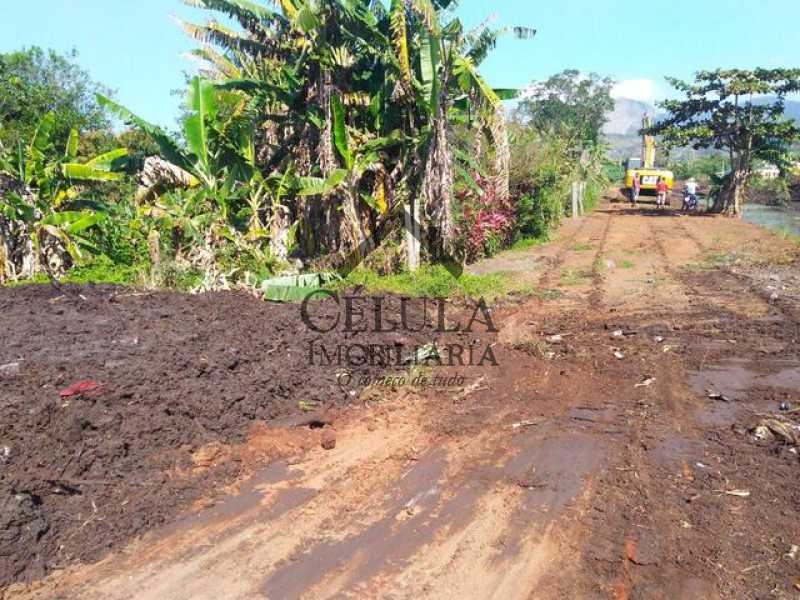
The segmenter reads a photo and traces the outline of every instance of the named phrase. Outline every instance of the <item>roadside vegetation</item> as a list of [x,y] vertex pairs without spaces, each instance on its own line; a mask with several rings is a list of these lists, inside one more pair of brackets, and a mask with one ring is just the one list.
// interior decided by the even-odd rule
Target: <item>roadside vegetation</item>
[[[140,118],[76,65],[75,56],[32,48],[0,56],[0,282],[94,281],[196,290],[258,288],[277,275],[335,272],[347,281],[421,281],[441,265],[466,265],[508,248],[525,249],[546,240],[569,209],[572,183],[586,183],[584,208],[589,212],[617,176],[601,131],[613,104],[610,79],[569,69],[524,90],[494,89],[481,77],[480,66],[504,34],[528,41],[536,32],[528,27],[467,29],[453,16],[451,0],[310,3],[288,0],[276,6],[239,0],[189,0],[210,13],[206,23],[181,23],[195,43],[199,72],[187,83],[185,109],[174,132]],[[789,126],[771,127],[767,108],[753,124],[754,156],[771,156],[783,146],[761,142],[767,129],[776,140],[788,139]],[[662,129],[667,138],[718,146],[720,136],[700,139],[682,124],[682,104],[673,104],[675,115]],[[777,74],[768,90],[781,92]],[[512,112],[503,101],[519,98]],[[465,280],[451,289],[476,285]]]

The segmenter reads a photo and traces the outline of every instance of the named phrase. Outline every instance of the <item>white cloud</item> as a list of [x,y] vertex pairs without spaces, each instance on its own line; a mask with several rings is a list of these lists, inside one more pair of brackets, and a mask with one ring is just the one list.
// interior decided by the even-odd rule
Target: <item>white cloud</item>
[[648,102],[655,100],[657,92],[656,84],[653,80],[647,79],[633,79],[631,80],[623,80],[617,83],[611,90],[611,96],[614,98],[624,98]]

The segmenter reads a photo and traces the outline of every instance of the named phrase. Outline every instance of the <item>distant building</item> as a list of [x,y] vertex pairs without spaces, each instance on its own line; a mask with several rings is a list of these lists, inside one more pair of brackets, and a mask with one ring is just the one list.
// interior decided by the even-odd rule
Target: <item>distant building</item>
[[755,174],[759,177],[765,180],[772,180],[777,179],[780,175],[780,171],[778,167],[774,165],[765,165],[755,169]]

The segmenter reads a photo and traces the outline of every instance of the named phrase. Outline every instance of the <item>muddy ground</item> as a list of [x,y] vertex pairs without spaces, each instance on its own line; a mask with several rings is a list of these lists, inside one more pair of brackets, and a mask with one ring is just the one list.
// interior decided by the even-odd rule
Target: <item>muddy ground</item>
[[[103,561],[65,566],[40,582],[8,588],[10,598],[286,598],[309,597],[624,599],[797,598],[800,594],[800,501],[798,445],[800,430],[800,277],[795,246],[758,227],[725,218],[687,217],[643,203],[635,209],[626,204],[605,204],[591,216],[564,225],[553,243],[519,253],[503,254],[477,267],[484,272],[510,270],[536,285],[536,295],[496,307],[492,317],[501,331],[469,342],[492,344],[498,365],[458,369],[465,381],[444,387],[371,386],[334,412],[335,449],[320,448],[321,430],[292,427],[256,429],[256,433],[180,440],[196,449],[215,440],[219,445],[203,498],[194,508],[164,515],[167,524],[115,548]],[[71,496],[83,521],[93,516],[88,493]],[[41,335],[18,339],[17,353],[50,343]],[[152,476],[187,468],[152,458]],[[236,481],[235,459],[252,466],[254,477]],[[453,368],[431,367],[414,371],[429,376],[453,374]],[[24,310],[36,313],[48,303],[32,297]],[[103,526],[114,529],[114,518],[104,518]],[[205,392],[195,388],[185,401]]]
[[[209,501],[219,487],[231,484],[256,465],[269,460],[270,448],[264,448],[263,456],[244,456],[228,447],[263,434],[263,425],[292,422],[323,426],[329,408],[348,403],[361,385],[342,386],[319,355],[309,364],[309,345],[323,339],[331,354],[340,343],[407,344],[410,355],[416,339],[423,345],[432,338],[430,332],[372,334],[337,331],[323,336],[304,323],[298,306],[267,304],[243,294],[225,293],[198,296],[143,292],[105,286],[55,289],[49,285],[0,290],[3,337],[0,349],[0,462],[0,532],[0,585],[38,578],[77,561],[91,562],[102,557],[110,548],[163,524],[199,500]],[[312,304],[308,310],[315,326],[323,330],[344,312],[331,301]],[[386,299],[386,312],[397,312],[397,299]],[[368,366],[352,369],[354,377],[371,372]],[[93,389],[68,389],[83,383]],[[418,328],[413,309],[408,318]]]

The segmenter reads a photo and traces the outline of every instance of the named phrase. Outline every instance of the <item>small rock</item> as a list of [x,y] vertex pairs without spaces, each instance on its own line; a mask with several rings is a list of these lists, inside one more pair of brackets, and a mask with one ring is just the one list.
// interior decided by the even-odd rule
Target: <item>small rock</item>
[[331,450],[335,448],[336,444],[336,435],[334,430],[330,429],[327,429],[323,431],[321,439],[321,445],[323,449],[327,450]]
[[614,354],[615,358],[620,359],[624,359],[625,357],[625,355],[621,352],[619,351],[615,351]]

